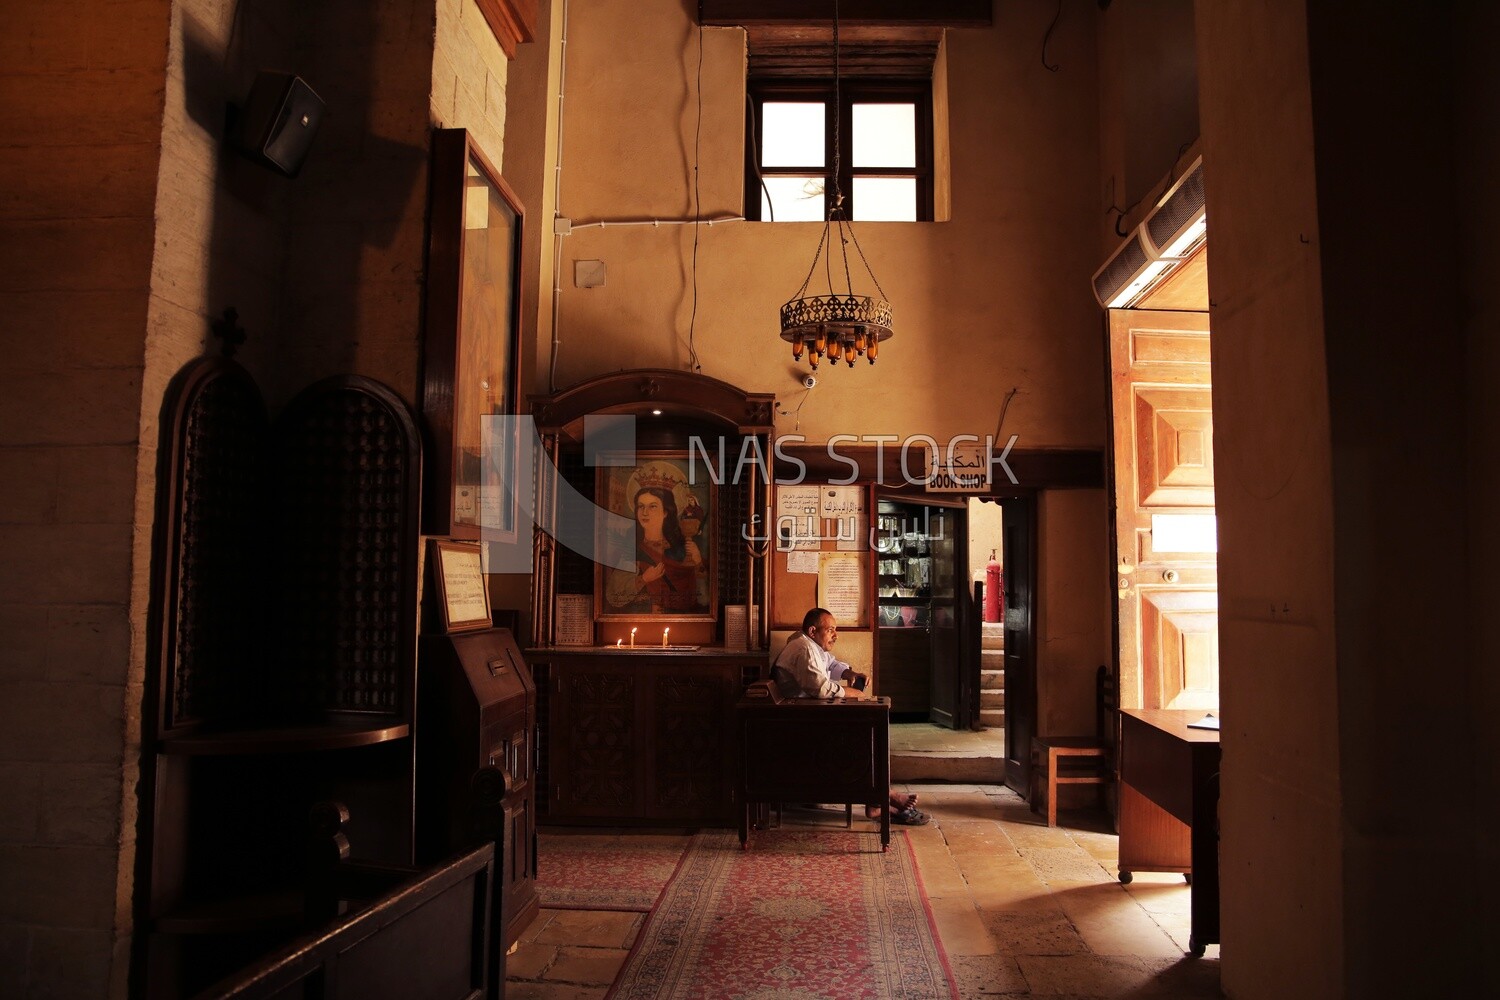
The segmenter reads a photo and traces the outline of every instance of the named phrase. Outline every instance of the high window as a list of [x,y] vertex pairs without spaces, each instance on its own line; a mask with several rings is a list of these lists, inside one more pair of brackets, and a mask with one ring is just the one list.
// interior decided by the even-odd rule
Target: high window
[[834,191],[842,191],[846,217],[858,221],[931,221],[933,216],[931,85],[926,80],[842,80],[836,89],[833,81],[752,81],[748,90],[751,103],[747,139],[746,218],[767,221],[821,221],[826,218]]

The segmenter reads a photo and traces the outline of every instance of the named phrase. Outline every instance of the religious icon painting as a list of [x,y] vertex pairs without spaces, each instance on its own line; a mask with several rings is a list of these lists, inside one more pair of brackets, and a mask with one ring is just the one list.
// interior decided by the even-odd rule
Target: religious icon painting
[[605,466],[598,471],[596,505],[600,508],[596,533],[595,598],[596,617],[602,620],[647,618],[655,620],[714,621],[717,613],[717,566],[713,540],[718,515],[716,489],[705,462],[691,462],[686,452],[646,452],[635,455],[635,465]]

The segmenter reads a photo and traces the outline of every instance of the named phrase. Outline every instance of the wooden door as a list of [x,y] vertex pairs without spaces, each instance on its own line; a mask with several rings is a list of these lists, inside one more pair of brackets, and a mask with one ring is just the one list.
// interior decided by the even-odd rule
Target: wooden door
[[963,676],[966,666],[961,655],[959,598],[963,588],[960,582],[967,579],[967,553],[966,510],[941,506],[925,507],[932,557],[930,584],[930,691],[929,722],[951,729],[958,728],[966,713],[966,706],[962,704]]
[[1110,324],[1114,442],[1115,538],[1121,708],[1212,709],[1218,708],[1218,647],[1209,319],[1205,313],[1112,310]]
[[1036,579],[1036,507],[1033,498],[1002,499],[1003,520],[1004,612],[1005,727],[1004,732],[1006,752],[1005,784],[1023,797],[1029,797],[1031,739],[1035,733],[1038,708],[1033,632]]

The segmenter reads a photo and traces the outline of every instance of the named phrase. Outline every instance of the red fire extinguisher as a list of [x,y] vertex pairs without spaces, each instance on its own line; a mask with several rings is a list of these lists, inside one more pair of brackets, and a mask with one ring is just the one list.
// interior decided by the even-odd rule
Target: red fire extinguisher
[[992,549],[990,557],[986,565],[984,592],[984,622],[989,623],[997,623],[1002,620],[1003,608],[1002,564],[996,559],[996,552]]

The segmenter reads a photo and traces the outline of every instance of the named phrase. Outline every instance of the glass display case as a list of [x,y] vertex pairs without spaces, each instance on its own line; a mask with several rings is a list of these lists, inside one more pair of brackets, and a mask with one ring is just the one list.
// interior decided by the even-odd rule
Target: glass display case
[[884,628],[922,628],[952,624],[953,608],[951,573],[941,572],[945,561],[951,563],[954,542],[950,525],[942,512],[929,507],[901,504],[894,501],[881,501],[878,508],[876,545],[878,602],[878,625]]

